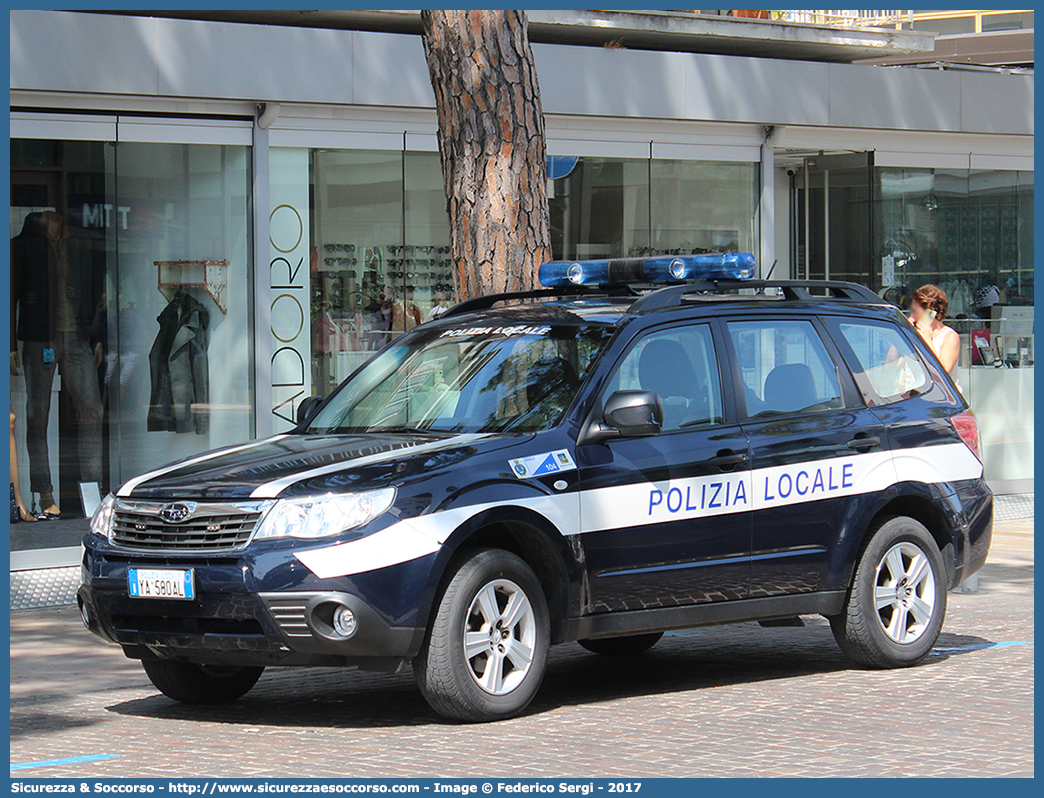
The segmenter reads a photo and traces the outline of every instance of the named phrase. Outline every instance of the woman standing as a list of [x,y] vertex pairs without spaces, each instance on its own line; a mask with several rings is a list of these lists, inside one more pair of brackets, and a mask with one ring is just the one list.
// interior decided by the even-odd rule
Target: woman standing
[[958,363],[960,346],[959,335],[955,330],[942,323],[948,308],[948,299],[946,293],[936,285],[926,284],[917,289],[912,297],[910,322],[914,324],[921,336],[927,341],[948,373],[953,373]]

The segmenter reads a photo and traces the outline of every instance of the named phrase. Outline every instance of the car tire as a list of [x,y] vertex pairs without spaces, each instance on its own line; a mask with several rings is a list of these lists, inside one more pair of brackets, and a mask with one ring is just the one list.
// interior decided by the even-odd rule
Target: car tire
[[636,655],[644,652],[656,645],[663,636],[664,632],[656,632],[644,634],[610,638],[582,639],[577,641],[584,649],[597,654],[611,656],[619,656]]
[[264,667],[244,667],[205,665],[158,659],[142,660],[142,665],[152,684],[165,695],[179,702],[191,704],[215,704],[231,702],[246,694],[258,680],[264,671]]
[[947,595],[946,570],[938,545],[924,526],[913,518],[894,516],[882,519],[876,524],[861,556],[842,613],[829,618],[833,634],[844,653],[860,664],[872,668],[895,668],[916,665],[928,656],[938,637],[944,620]]
[[538,690],[545,671],[550,639],[549,613],[541,585],[533,570],[515,554],[499,549],[474,550],[451,566],[451,574],[436,601],[433,617],[418,656],[412,661],[415,679],[425,699],[435,711],[446,718],[471,722],[484,722],[514,717],[526,708]]

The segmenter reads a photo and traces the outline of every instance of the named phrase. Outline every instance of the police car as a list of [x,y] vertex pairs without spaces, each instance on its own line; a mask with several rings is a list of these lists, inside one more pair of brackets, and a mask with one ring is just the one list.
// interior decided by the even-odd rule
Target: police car
[[863,667],[913,666],[927,657],[943,625],[948,590],[984,565],[991,537],[992,501],[979,457],[977,424],[953,381],[901,312],[850,282],[755,282],[752,256],[733,254],[543,264],[539,291],[474,298],[391,342],[326,398],[303,401],[294,431],[193,457],[132,479],[102,502],[87,537],[79,602],[86,626],[140,661],[154,685],[172,699],[193,703],[227,702],[247,693],[267,666],[330,666],[392,671],[411,665],[423,696],[440,715],[471,721],[497,720],[522,712],[541,685],[550,645],[574,641],[598,655],[635,655],[653,646],[667,630],[738,621],[786,622],[805,614],[825,615],[841,648]]

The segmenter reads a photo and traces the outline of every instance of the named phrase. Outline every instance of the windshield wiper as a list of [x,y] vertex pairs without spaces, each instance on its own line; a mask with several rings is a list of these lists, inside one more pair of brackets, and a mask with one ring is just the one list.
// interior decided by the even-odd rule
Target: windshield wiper
[[451,430],[425,428],[413,426],[398,426],[389,428],[373,430],[374,433],[400,433],[430,435],[451,435],[458,434]]
[[378,428],[339,427],[327,428],[310,428],[304,431],[304,434],[317,435],[363,435],[386,434],[395,434],[399,433],[436,436],[453,435],[458,433],[450,430],[433,429],[409,426],[396,426],[398,427]]

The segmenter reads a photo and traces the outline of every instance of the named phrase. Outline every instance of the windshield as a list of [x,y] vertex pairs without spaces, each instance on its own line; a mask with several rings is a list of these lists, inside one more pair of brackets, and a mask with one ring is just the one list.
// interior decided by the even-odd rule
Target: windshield
[[502,432],[533,432],[549,428],[560,422],[613,330],[609,325],[526,325],[441,329],[411,334],[376,357],[339,389],[311,423],[309,431],[324,433],[356,433],[402,431],[422,431],[456,433]]

